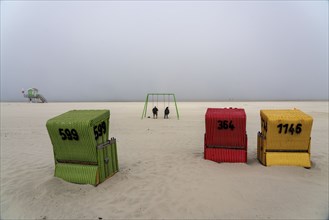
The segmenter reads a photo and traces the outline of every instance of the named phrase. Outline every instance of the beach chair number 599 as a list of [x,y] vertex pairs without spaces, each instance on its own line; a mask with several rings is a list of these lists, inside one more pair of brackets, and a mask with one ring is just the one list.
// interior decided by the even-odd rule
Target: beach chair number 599
[[94,130],[95,140],[96,140],[104,134],[106,133],[106,124],[103,120],[103,122],[95,126],[94,125]]
[[59,133],[61,136],[63,141],[64,140],[74,140],[78,141],[79,140],[79,136],[76,130],[74,129],[68,130],[70,129],[65,129],[59,128]]

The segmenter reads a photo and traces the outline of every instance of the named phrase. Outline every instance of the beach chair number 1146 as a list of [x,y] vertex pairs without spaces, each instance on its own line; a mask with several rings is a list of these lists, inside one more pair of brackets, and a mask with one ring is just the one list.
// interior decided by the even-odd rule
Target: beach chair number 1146
[[287,134],[287,132],[290,132],[291,135],[295,134],[293,133],[300,134],[302,131],[302,124],[298,123],[295,128],[294,125],[295,124],[284,124],[280,123],[282,124],[277,125],[277,128],[279,128],[278,132],[280,135],[283,131],[284,129],[284,134]]

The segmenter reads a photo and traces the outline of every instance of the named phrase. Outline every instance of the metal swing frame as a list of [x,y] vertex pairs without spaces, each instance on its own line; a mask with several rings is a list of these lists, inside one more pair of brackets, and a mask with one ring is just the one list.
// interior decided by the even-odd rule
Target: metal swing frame
[[[176,101],[176,98],[174,93],[147,93],[145,102],[143,111],[141,119],[144,119],[142,118],[146,117],[148,103],[149,101],[149,96],[158,96],[156,97],[161,96],[163,96],[164,103],[165,101],[165,97],[168,96],[170,100],[170,96],[172,96],[175,104],[177,118],[179,121],[179,113]],[[168,102],[169,104],[169,101]]]

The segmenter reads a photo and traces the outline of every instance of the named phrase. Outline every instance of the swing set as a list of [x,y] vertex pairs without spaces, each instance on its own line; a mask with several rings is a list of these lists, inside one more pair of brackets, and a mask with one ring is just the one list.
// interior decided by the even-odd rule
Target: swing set
[[[142,115],[141,119],[142,119],[146,116],[148,105],[150,98],[149,100],[150,96],[152,101],[153,107],[155,106],[159,107],[158,106],[159,100],[159,96],[163,98],[162,99],[164,103],[164,109],[167,107],[170,107],[170,98],[172,95],[175,104],[177,119],[179,119],[179,114],[177,106],[175,94],[171,93],[148,93],[146,97],[146,98]],[[167,103],[168,105],[166,106],[166,96],[167,98]],[[156,105],[155,104],[156,101]],[[156,97],[156,100],[155,99]]]

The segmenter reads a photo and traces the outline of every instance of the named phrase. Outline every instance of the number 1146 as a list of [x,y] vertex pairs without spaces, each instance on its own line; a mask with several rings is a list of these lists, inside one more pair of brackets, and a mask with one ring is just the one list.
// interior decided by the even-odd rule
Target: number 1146
[[298,123],[296,126],[293,124],[284,124],[280,123],[282,124],[277,125],[278,130],[279,128],[278,133],[280,134],[282,133],[287,134],[289,132],[292,136],[294,133],[298,134],[302,132],[302,124]]

